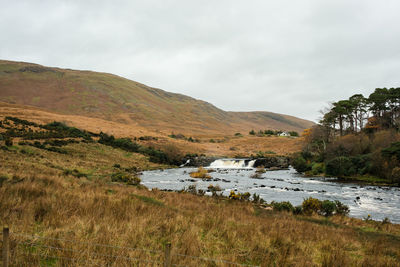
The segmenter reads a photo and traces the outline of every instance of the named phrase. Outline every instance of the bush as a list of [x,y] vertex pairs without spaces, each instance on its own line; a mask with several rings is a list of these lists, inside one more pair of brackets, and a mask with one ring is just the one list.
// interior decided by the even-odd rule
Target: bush
[[222,190],[219,185],[214,186],[211,184],[207,187],[208,189],[209,190],[213,193],[218,191],[222,191]]
[[262,203],[265,201],[259,196],[261,195],[257,195],[255,192],[252,197],[253,204],[254,203],[258,203],[256,204],[260,203]]
[[336,207],[336,214],[343,215],[347,215],[349,212],[350,211],[348,206],[344,204],[337,200],[335,201]]
[[321,210],[321,206],[322,204],[320,200],[310,197],[306,199],[302,202],[303,213],[307,215],[312,215],[313,213],[317,213]]
[[390,159],[391,158],[394,156],[399,160],[400,160],[400,142],[395,142],[397,143],[392,143],[389,147],[381,150],[382,155],[385,157]]
[[305,172],[311,170],[311,166],[308,164],[307,163],[303,156],[299,155],[292,161],[292,165],[295,169],[296,171],[300,173]]
[[240,194],[240,200],[247,201],[249,200],[251,195],[250,194],[249,192],[245,192],[245,193]]
[[392,179],[392,182],[397,183],[398,183],[399,187],[400,185],[400,169],[399,167],[395,167],[392,171],[391,175]]
[[276,211],[283,211],[292,212],[294,209],[293,205],[289,202],[287,201],[283,201],[285,202],[272,202],[273,210]]
[[252,130],[248,133],[251,135],[255,135],[256,134],[254,130]]
[[349,157],[340,156],[342,157],[338,157],[334,158],[326,163],[326,173],[327,175],[340,177],[353,175],[357,173],[357,169],[354,165]]
[[232,189],[230,192],[229,198],[235,200],[241,199],[240,198],[240,194],[238,193],[237,195]]
[[275,132],[272,130],[266,130],[265,129],[264,134],[269,135],[275,135]]
[[312,166],[312,170],[311,170],[313,175],[317,175],[323,173],[324,173],[324,169],[325,169],[324,163],[313,163]]
[[139,185],[141,181],[142,180],[138,177],[123,173],[115,173],[111,175],[111,181],[114,182],[120,182],[125,183],[129,185]]
[[323,200],[321,204],[321,211],[322,215],[327,216],[331,216],[336,210],[336,206],[335,202],[328,200]]
[[295,208],[294,206],[293,213],[295,215],[299,215],[303,213],[303,211],[302,206],[296,206]]
[[13,142],[12,138],[11,138],[7,136],[5,140],[5,145],[8,147],[13,146]]

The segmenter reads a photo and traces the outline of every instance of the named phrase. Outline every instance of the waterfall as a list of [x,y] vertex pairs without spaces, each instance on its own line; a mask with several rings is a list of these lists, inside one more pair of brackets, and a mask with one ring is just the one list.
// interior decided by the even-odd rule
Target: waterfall
[[249,168],[253,168],[255,161],[256,160],[240,159],[218,159],[211,163],[209,167],[212,168],[222,168],[226,169],[230,168],[234,169]]
[[254,166],[254,162],[255,164],[256,160],[251,160],[250,162],[249,160],[248,166],[249,168],[253,168]]

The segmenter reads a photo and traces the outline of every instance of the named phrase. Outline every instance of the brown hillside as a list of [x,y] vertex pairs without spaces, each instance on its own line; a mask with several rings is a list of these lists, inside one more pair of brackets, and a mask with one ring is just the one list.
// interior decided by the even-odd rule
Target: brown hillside
[[121,123],[164,133],[179,132],[190,135],[213,134],[231,134],[235,132],[246,132],[252,129],[272,129],[301,131],[311,126],[312,122],[294,117],[268,112],[227,112],[217,108],[209,103],[179,94],[171,93],[144,85],[115,75],[104,73],[45,67],[40,65],[28,63],[7,61],[0,61],[0,100],[8,103],[33,106],[61,114],[91,117]]
[[[239,137],[227,134],[201,135],[194,136],[201,142],[194,143],[183,140],[171,138],[162,132],[150,130],[138,125],[104,120],[105,119],[74,115],[67,115],[51,112],[30,106],[25,106],[5,103],[0,101],[0,119],[10,116],[35,122],[41,124],[45,124],[54,121],[59,121],[71,126],[97,133],[101,131],[120,137],[128,137],[132,138],[144,136],[150,136],[157,137],[157,141],[142,142],[160,148],[164,148],[171,145],[178,148],[183,154],[190,153],[194,153],[218,156],[227,156],[231,157],[239,155],[246,156],[260,152],[270,151],[280,155],[286,155],[301,150],[303,138],[269,137],[261,137],[246,135]],[[215,143],[209,140],[214,139]]]

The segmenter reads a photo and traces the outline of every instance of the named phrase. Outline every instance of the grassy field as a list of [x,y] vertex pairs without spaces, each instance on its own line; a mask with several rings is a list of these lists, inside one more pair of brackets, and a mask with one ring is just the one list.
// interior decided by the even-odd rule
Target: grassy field
[[[141,186],[129,186],[122,182],[112,182],[113,174],[122,172],[128,174],[138,169],[142,170],[167,167],[149,162],[145,156],[112,148],[96,143],[66,145],[67,155],[25,146],[13,146],[8,151],[0,150],[0,175],[2,180],[0,190],[0,225],[9,225],[11,229],[11,258],[14,266],[133,266],[159,266],[148,261],[162,261],[165,244],[172,243],[172,264],[188,266],[236,266],[229,263],[181,256],[186,255],[218,259],[244,264],[264,266],[400,266],[400,225],[361,220],[338,216],[327,218],[319,216],[297,216],[283,212],[275,212],[248,202],[231,200],[224,198],[200,196],[187,193],[151,191]],[[138,248],[147,250],[131,250],[122,247]],[[108,247],[95,245],[107,243]],[[132,261],[134,257],[141,261]]]

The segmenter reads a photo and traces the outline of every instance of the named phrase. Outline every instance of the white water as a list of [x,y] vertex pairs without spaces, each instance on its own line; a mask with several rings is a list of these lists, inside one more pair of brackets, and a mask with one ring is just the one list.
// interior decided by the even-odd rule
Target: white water
[[190,159],[188,159],[185,163],[179,166],[179,167],[183,167],[190,163]]
[[238,169],[249,168],[253,168],[255,161],[255,160],[234,159],[233,159],[218,159],[211,163],[209,167],[211,168],[222,169],[220,168],[227,169]]
[[143,184],[150,188],[158,188],[162,190],[181,190],[191,185],[196,185],[198,189],[207,190],[210,184],[221,186],[223,195],[228,196],[231,190],[236,190],[241,193],[245,192],[256,193],[267,202],[276,201],[289,201],[294,205],[300,205],[305,198],[312,197],[322,200],[328,199],[332,201],[338,200],[350,207],[350,216],[358,218],[365,218],[370,214],[374,220],[382,220],[387,216],[393,223],[400,223],[400,188],[335,182],[335,178],[314,178],[304,177],[296,173],[294,169],[275,171],[270,171],[260,174],[259,180],[251,178],[256,170],[250,167],[255,163],[249,160],[237,159],[222,160],[214,161],[211,167],[217,171],[210,173],[212,179],[194,179],[189,176],[190,172],[197,170],[197,168],[180,168],[164,170],[150,171],[145,171],[141,177]]

